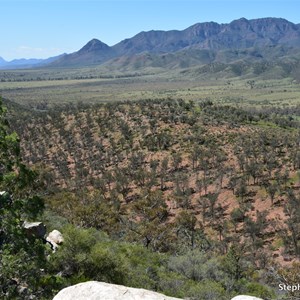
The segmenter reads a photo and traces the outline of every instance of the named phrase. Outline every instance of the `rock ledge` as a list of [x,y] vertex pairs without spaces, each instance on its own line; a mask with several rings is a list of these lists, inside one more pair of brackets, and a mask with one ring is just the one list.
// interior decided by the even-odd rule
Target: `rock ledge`
[[242,295],[238,295],[240,296],[237,296],[231,299],[232,300],[263,300],[263,299],[252,296]]
[[169,297],[159,293],[143,289],[132,288],[120,285],[110,284],[102,282],[92,281],[81,283],[66,288],[60,291],[52,300],[114,300],[181,300],[178,298]]

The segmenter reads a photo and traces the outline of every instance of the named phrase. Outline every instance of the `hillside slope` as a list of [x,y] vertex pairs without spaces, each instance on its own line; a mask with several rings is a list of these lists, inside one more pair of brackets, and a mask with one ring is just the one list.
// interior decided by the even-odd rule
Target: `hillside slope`
[[[48,187],[62,192],[47,200],[52,209],[76,224],[86,227],[95,227],[116,235],[120,234],[126,239],[139,242],[156,251],[171,251],[182,238],[186,247],[214,247],[225,253],[229,244],[238,242],[248,249],[257,264],[275,261],[280,264],[299,256],[298,244],[293,242],[300,239],[299,232],[291,229],[290,225],[298,226],[299,200],[299,185],[300,152],[297,146],[299,125],[292,116],[299,115],[299,107],[292,110],[246,111],[228,106],[214,105],[210,102],[199,103],[170,100],[158,100],[107,104],[90,107],[70,107],[61,112],[57,110],[30,118],[14,120],[14,127],[21,136],[23,157],[31,165],[47,167],[43,179]],[[174,236],[178,223],[186,229],[186,233]]]

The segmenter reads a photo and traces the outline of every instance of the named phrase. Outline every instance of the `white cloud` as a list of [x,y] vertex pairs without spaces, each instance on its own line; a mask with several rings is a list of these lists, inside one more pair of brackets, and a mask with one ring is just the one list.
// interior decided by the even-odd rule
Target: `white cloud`
[[25,45],[20,45],[10,54],[19,58],[46,58],[64,53],[65,51],[59,48],[52,47],[52,48],[33,47]]
[[24,51],[37,52],[42,52],[46,50],[42,48],[37,48],[26,46],[19,46],[17,49],[17,51],[22,51],[20,52]]

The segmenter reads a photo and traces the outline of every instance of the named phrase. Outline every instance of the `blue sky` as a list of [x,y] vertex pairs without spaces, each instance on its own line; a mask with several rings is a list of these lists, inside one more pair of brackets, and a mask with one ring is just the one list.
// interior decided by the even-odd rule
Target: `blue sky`
[[250,19],[266,17],[281,17],[300,24],[300,0],[294,0],[206,0],[137,0],[133,1],[121,0],[10,0],[0,0],[0,34],[1,38],[0,51],[0,56],[7,60],[11,60],[15,58],[44,58],[64,53],[70,53],[76,51],[93,38],[97,38],[111,46],[126,38],[130,38],[141,31],[156,30],[184,29],[198,22],[213,21],[220,23],[228,23],[233,20],[243,17]]

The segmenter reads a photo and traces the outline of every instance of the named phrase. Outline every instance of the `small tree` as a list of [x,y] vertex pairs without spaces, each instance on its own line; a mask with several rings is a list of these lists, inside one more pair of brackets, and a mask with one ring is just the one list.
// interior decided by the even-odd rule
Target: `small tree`
[[246,196],[248,192],[247,190],[247,186],[244,178],[241,178],[238,183],[235,194],[239,197],[241,197],[242,202]]
[[244,270],[243,257],[244,253],[242,248],[236,245],[232,245],[224,259],[223,265],[225,272],[229,274],[233,280],[240,280],[243,276]]
[[160,170],[159,176],[160,174],[160,189],[163,190],[164,190],[165,186],[165,183],[168,170],[168,164],[169,162],[168,157],[166,157],[162,160]]
[[245,215],[243,211],[239,208],[235,208],[235,210],[234,208],[230,214],[231,220],[234,226],[235,232],[237,231],[237,226],[239,222],[243,222],[244,218],[245,220]]
[[177,236],[179,232],[183,232],[190,240],[190,246],[192,250],[194,247],[195,236],[196,226],[197,219],[196,219],[195,215],[186,210],[184,210],[180,212],[176,218],[177,232]]
[[276,182],[274,183],[269,183],[266,188],[267,191],[270,197],[272,205],[273,205],[274,201],[274,199],[275,195],[278,190],[278,186]]

